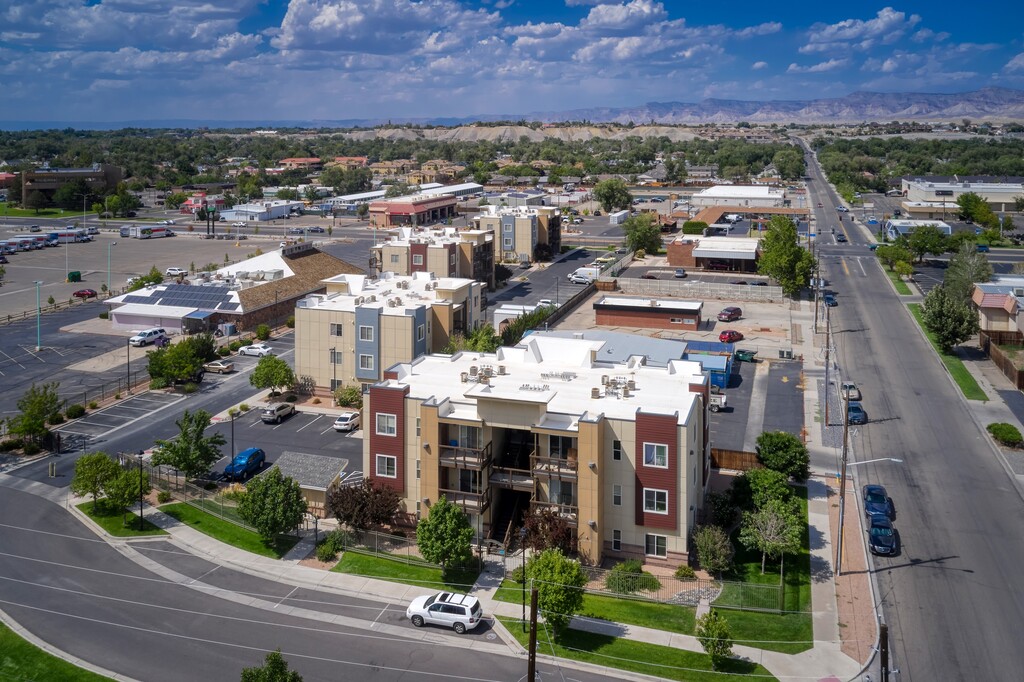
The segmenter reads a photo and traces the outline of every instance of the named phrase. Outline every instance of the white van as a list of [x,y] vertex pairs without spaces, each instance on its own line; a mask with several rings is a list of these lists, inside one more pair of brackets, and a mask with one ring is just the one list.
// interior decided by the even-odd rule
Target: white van
[[129,345],[137,347],[142,347],[168,338],[166,332],[163,328],[154,328],[140,331],[129,339]]

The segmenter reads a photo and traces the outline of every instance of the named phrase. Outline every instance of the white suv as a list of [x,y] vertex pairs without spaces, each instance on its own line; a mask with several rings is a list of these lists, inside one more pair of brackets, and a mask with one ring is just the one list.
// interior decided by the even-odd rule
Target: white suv
[[167,338],[166,331],[162,328],[154,328],[152,329],[144,330],[137,333],[133,336],[128,341],[131,346],[140,347],[148,345]]
[[176,277],[188,274],[188,270],[178,267],[170,267],[166,269],[165,274],[168,277]]
[[478,626],[483,617],[482,608],[478,599],[472,596],[454,593],[441,592],[431,595],[418,597],[412,601],[407,610],[407,616],[415,627],[421,627],[427,623],[435,624],[453,628],[459,635]]
[[238,352],[239,355],[250,355],[259,357],[263,357],[267,355],[274,355],[273,349],[268,345],[264,343],[257,343],[241,347]]

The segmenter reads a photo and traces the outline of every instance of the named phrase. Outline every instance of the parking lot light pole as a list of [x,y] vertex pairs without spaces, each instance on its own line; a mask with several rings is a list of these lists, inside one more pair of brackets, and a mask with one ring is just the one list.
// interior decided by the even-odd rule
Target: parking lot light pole
[[525,541],[527,533],[526,527],[522,526],[519,531],[521,544],[522,560],[522,608],[522,624],[523,632],[526,633],[526,618],[525,595],[526,571],[526,548]]
[[126,342],[126,393],[129,394],[131,393],[131,385],[130,362],[130,347],[131,349],[130,338]]
[[38,352],[41,350],[41,316],[40,293],[40,287],[43,282],[38,280],[34,282],[36,290],[36,304],[37,309],[36,314],[37,340],[35,351]]
[[144,529],[143,504],[143,461],[144,451],[140,450],[138,453],[139,473],[139,527],[140,531]]
[[110,287],[111,283],[111,251],[112,247],[117,245],[117,241],[112,241],[108,246],[108,256],[107,279],[107,294],[109,298],[111,291]]

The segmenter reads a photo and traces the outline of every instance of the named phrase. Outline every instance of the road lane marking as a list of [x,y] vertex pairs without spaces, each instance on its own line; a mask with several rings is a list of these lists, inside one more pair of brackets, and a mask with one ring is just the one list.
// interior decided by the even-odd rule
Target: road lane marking
[[857,260],[858,265],[862,271],[862,276],[867,277],[866,271],[864,267],[863,262],[859,257]]
[[849,269],[845,260],[841,260],[839,261],[842,266],[844,272],[847,276],[851,275]]

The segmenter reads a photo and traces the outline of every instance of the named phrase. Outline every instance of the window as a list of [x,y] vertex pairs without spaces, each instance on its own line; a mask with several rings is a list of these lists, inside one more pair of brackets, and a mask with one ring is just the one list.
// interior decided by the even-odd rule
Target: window
[[668,514],[668,492],[663,490],[651,489],[644,489],[644,512],[663,514]]
[[617,529],[613,529],[612,546],[612,551],[621,551],[621,530]]
[[376,433],[379,435],[396,436],[397,432],[397,420],[395,414],[378,413],[376,417]]
[[510,223],[505,223],[503,226],[503,231],[506,233],[511,233],[513,230],[513,225]]
[[622,486],[619,484],[614,484],[613,489],[612,502],[614,506],[621,506],[622,502]]
[[360,369],[367,370],[374,370],[374,359],[372,355],[362,354],[359,357],[359,363]]
[[423,341],[425,338],[425,324],[421,324],[417,326],[417,341]]
[[416,418],[415,425],[415,434],[417,437],[421,435],[421,418]]
[[380,477],[397,478],[397,459],[393,456],[377,454],[376,457],[376,476]]
[[412,257],[412,261],[413,265],[423,265],[423,258],[422,254],[414,254]]
[[505,237],[503,241],[504,248],[508,249],[512,249],[513,242],[512,238]]
[[682,324],[683,321],[682,318],[670,318],[670,320],[669,320],[671,324]]
[[416,465],[415,469],[416,473],[416,480],[420,479],[421,475],[421,462],[418,458],[416,461]]
[[653,556],[665,558],[667,554],[666,536],[647,534],[645,537],[645,554],[649,556]]
[[456,256],[453,254],[451,254],[449,259],[450,265],[455,265],[456,261]]
[[332,393],[334,392],[343,385],[343,381],[338,379],[332,379],[330,385]]
[[390,262],[393,264],[398,264],[400,261],[400,255],[398,254],[391,254],[390,258]]
[[343,325],[339,323],[330,323],[330,335],[339,337],[343,336]]
[[612,460],[618,461],[622,459],[622,446],[621,441],[617,440],[613,440],[612,449]]
[[374,330],[372,326],[359,326],[359,339],[362,341],[374,341]]
[[342,360],[344,353],[335,349],[330,349],[330,363],[335,364],[343,364]]
[[667,445],[651,443],[644,443],[644,466],[663,468],[668,468],[668,463],[667,458],[668,452]]

